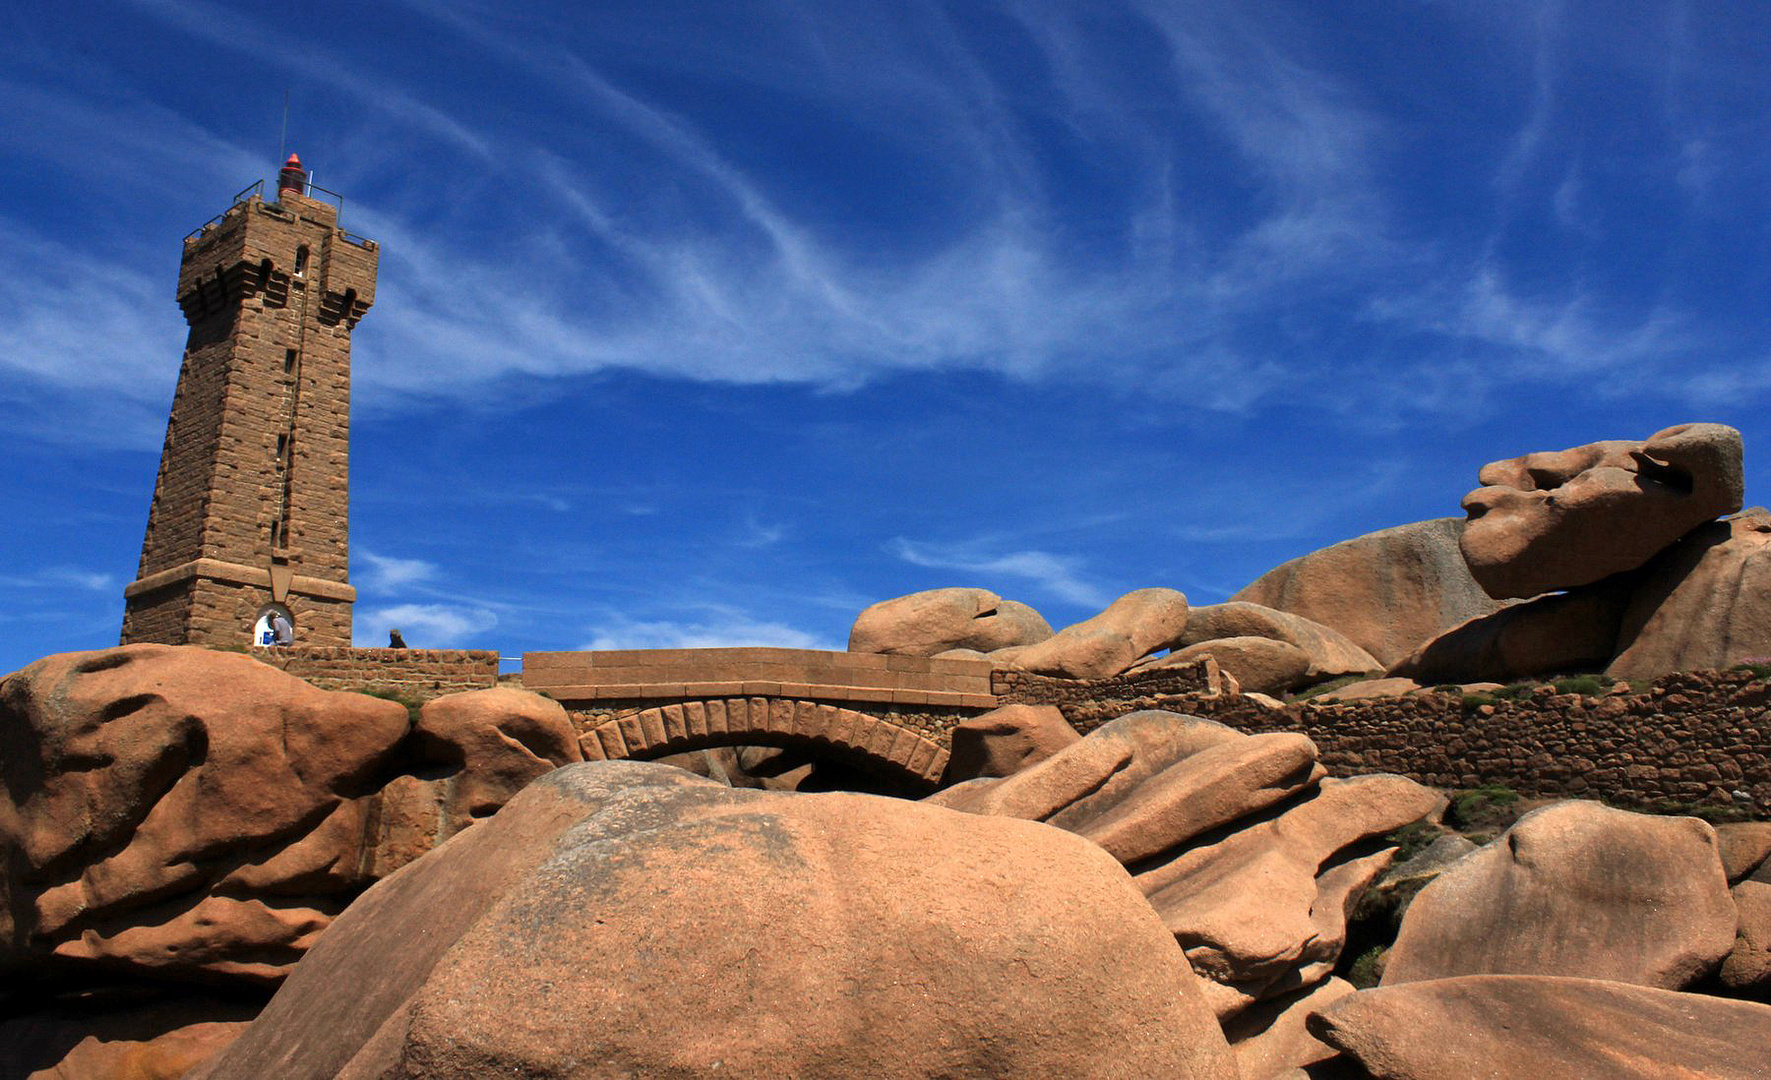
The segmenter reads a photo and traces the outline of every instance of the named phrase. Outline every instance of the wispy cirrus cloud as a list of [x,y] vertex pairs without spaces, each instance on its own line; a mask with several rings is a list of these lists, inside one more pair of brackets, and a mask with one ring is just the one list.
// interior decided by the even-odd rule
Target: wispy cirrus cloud
[[635,618],[613,613],[598,621],[581,647],[587,650],[733,647],[748,646],[840,650],[841,645],[784,623],[752,617],[741,611],[728,608],[711,607],[679,618]]
[[386,645],[389,630],[399,629],[407,642],[415,648],[458,648],[483,642],[484,635],[499,624],[496,612],[469,604],[439,603],[407,603],[389,606],[360,609],[353,616],[354,636],[357,644],[364,646]]
[[1035,550],[988,553],[981,543],[944,544],[920,542],[897,536],[887,546],[889,551],[904,561],[920,567],[961,571],[997,582],[1006,577],[1027,582],[1051,597],[1086,607],[1104,608],[1112,597],[1083,573],[1084,559]]
[[360,545],[353,551],[353,559],[361,560],[367,572],[360,576],[360,583],[375,589],[391,590],[430,580],[436,576],[438,568],[435,563],[424,560],[383,555],[365,548]]

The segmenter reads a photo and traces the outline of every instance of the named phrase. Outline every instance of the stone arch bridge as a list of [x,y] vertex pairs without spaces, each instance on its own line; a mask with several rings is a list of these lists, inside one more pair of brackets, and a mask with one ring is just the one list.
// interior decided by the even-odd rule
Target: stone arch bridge
[[765,745],[807,750],[892,776],[932,783],[939,779],[948,759],[952,729],[963,719],[997,707],[989,662],[772,648],[705,649],[527,653],[523,659],[523,685],[562,702],[580,729],[583,752],[590,759],[647,759],[724,745]]

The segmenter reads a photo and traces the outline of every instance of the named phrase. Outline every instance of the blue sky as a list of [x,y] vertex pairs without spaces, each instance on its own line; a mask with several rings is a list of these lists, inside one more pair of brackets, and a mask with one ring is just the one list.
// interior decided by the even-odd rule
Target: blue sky
[[1735,424],[1747,435],[1748,502],[1760,501],[1771,365],[1767,314],[1771,9],[1760,5],[1440,3],[675,2],[221,5],[194,0],[121,0],[1,11],[0,18],[0,671],[53,651],[113,644],[139,546],[185,329],[173,297],[180,238],[275,166],[285,90],[292,96],[288,143],[345,202],[345,225],[383,244],[378,302],[356,332],[352,549],[359,640],[376,645],[398,624],[413,644],[530,649],[754,643],[840,648],[859,608],[885,597],[947,584],[982,584],[1067,624],[1133,587],[1165,584],[1212,603],[1284,559],[1375,528],[1452,513],[1484,461],[1703,419]]

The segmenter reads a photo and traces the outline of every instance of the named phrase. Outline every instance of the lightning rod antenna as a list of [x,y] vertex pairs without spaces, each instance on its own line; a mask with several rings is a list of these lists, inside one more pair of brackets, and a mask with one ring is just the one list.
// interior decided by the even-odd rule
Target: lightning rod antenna
[[286,88],[283,108],[282,127],[280,135],[277,160],[282,162],[286,157],[286,139],[290,99],[290,91]]

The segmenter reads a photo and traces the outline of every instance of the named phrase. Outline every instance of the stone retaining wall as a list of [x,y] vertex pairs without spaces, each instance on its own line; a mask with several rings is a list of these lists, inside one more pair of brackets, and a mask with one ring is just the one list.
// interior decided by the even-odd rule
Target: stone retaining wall
[[1498,783],[1530,796],[1598,798],[1624,806],[1651,807],[1664,804],[1731,804],[1760,817],[1771,817],[1771,682],[1747,671],[1675,673],[1638,692],[1625,684],[1597,697],[1558,693],[1546,685],[1515,699],[1447,693],[1324,704],[1296,703],[1276,709],[1242,696],[1120,694],[1058,705],[1072,724],[1084,733],[1134,708],[1161,708],[1208,717],[1246,732],[1302,732],[1316,741],[1323,761],[1337,774],[1395,772],[1438,788],[1460,789]]
[[309,646],[253,649],[252,656],[324,689],[396,694],[419,702],[448,693],[493,687],[498,683],[499,655],[493,650],[433,650]]

